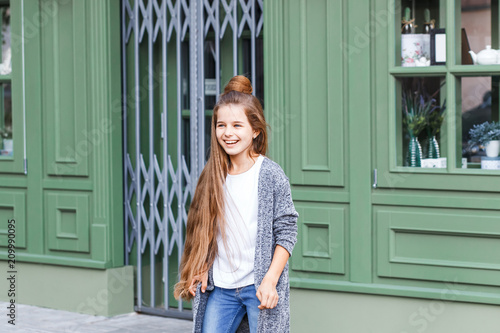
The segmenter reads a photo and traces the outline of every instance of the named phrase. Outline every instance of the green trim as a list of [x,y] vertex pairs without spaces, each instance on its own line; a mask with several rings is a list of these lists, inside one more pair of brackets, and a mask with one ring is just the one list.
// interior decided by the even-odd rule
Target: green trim
[[285,104],[284,92],[289,90],[289,73],[285,70],[289,64],[289,56],[285,57],[284,49],[289,47],[289,40],[284,38],[284,27],[289,25],[289,17],[284,11],[284,0],[278,0],[276,1],[264,1],[264,22],[263,26],[264,42],[264,81],[266,106],[265,115],[267,121],[271,129],[269,133],[269,156],[275,161],[280,164],[287,174],[290,169],[289,162],[290,156],[287,144],[289,142],[289,133],[282,131],[272,130],[280,128],[280,125],[284,124],[286,115],[289,109]]
[[[92,2],[89,9],[95,20],[90,25],[91,29],[90,33],[94,38],[93,44],[96,46],[93,64],[96,65],[93,69],[95,75],[92,106],[94,110],[101,110],[100,115],[96,115],[94,122],[94,128],[100,128],[102,120],[108,120],[113,127],[106,139],[106,144],[99,145],[95,156],[103,160],[95,167],[99,177],[94,178],[94,185],[95,205],[102,201],[101,208],[103,215],[95,215],[94,224],[106,224],[108,235],[104,240],[105,248],[96,248],[92,250],[94,255],[99,255],[95,251],[101,252],[105,261],[111,260],[111,267],[119,267],[124,265],[123,196],[123,181],[122,114],[121,101],[122,97],[121,86],[121,62],[116,60],[121,58],[121,0],[116,0],[100,2]],[[103,168],[104,172],[98,172]]]
[[87,179],[59,179],[61,180],[53,179],[44,179],[42,184],[43,184],[44,189],[53,189],[70,190],[76,188],[83,191],[92,191],[94,187],[94,183]]
[[[18,251],[16,254],[16,261],[34,263],[41,263],[55,265],[74,267],[83,267],[101,269],[117,267],[121,266],[113,266],[111,262],[95,261],[97,260],[76,258],[67,256],[63,256],[39,254],[27,253],[22,253]],[[0,260],[7,260],[7,251],[0,251]]]
[[302,186],[294,186],[292,190],[292,196],[294,200],[299,201],[329,202],[348,203],[350,199],[350,193],[344,190],[340,190],[324,187]]
[[455,65],[447,67],[449,72],[458,76],[487,76],[500,75],[500,65]]
[[404,206],[427,207],[458,208],[462,208],[492,210],[497,210],[500,205],[500,200],[496,193],[486,194],[488,193],[476,193],[472,194],[464,192],[445,192],[427,191],[401,190],[395,192],[391,190],[378,190],[372,195],[373,205],[399,205]]
[[10,188],[8,187],[17,188],[26,188],[27,184],[27,180],[25,176],[26,175],[0,175],[0,184],[2,184],[2,188]]
[[336,291],[382,295],[434,299],[441,299],[444,292],[452,293],[456,296],[455,300],[463,302],[473,302],[489,304],[500,304],[500,295],[486,292],[473,292],[461,290],[437,288],[431,288],[408,286],[403,286],[372,283],[354,283],[345,281],[323,280],[319,280],[310,278],[294,277],[290,277],[290,287],[297,288]]
[[[28,166],[28,173],[26,176],[26,189],[27,203],[29,203],[29,208],[26,213],[26,225],[29,226],[26,231],[27,237],[27,250],[33,255],[39,255],[44,252],[44,238],[39,236],[44,235],[44,223],[41,212],[44,212],[42,179],[44,178],[43,163],[43,136],[42,117],[43,119],[42,99],[41,95],[42,91],[41,62],[40,56],[41,44],[40,29],[33,29],[29,39],[25,44],[25,68],[27,80],[26,81],[26,91],[28,98],[26,98],[26,130]],[[31,18],[36,17],[40,11],[40,5],[39,1],[24,1],[24,11],[25,17]],[[22,253],[15,254],[20,262],[21,261]],[[16,89],[23,89],[20,85]],[[38,258],[42,262],[42,258]]]
[[[350,208],[349,225],[349,250],[350,278],[351,282],[361,282],[368,283],[372,281],[372,233],[371,210],[371,147],[368,143],[371,137],[371,114],[372,102],[371,95],[372,87],[370,83],[370,64],[372,60],[370,49],[374,47],[371,42],[365,47],[365,51],[342,58],[348,66],[346,81],[348,88],[347,104],[348,124],[348,152]],[[343,16],[348,18],[345,27],[344,37],[349,45],[357,45],[358,27],[364,27],[371,18],[370,14],[371,10],[370,6],[361,6],[356,1],[343,1],[344,12]],[[360,96],[367,96],[361,99]]]
[[389,73],[397,77],[420,76],[444,76],[446,73],[446,66],[440,66],[418,67],[398,67],[390,67]]

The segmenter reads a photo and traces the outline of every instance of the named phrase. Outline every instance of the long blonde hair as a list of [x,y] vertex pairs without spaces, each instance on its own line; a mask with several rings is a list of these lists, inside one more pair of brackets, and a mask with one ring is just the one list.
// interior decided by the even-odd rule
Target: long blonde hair
[[232,78],[227,85],[214,108],[211,125],[211,133],[210,156],[199,178],[193,199],[190,206],[188,215],[186,237],[183,254],[180,265],[180,281],[175,285],[174,298],[189,300],[193,297],[189,292],[189,287],[193,279],[198,280],[212,265],[217,255],[218,247],[216,242],[219,235],[225,242],[225,221],[224,214],[225,210],[223,186],[227,175],[232,166],[229,156],[219,144],[216,135],[216,128],[218,111],[220,107],[230,105],[242,105],[252,129],[259,133],[248,152],[249,156],[256,154],[266,155],[268,145],[267,124],[264,117],[262,106],[258,99],[251,94],[253,90],[250,82],[246,77],[238,75]]

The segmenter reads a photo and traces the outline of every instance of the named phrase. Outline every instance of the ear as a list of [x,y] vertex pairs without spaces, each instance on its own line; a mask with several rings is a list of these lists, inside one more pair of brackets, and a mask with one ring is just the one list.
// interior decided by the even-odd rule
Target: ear
[[255,132],[254,130],[253,139],[255,139],[259,136],[260,132]]

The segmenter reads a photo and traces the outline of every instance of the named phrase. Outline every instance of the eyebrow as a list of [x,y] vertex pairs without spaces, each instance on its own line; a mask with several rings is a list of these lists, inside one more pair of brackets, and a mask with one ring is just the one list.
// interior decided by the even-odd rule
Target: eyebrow
[[[239,121],[234,121],[231,123],[242,123],[242,124],[245,122]],[[217,121],[217,124],[222,123],[226,123],[222,121]]]

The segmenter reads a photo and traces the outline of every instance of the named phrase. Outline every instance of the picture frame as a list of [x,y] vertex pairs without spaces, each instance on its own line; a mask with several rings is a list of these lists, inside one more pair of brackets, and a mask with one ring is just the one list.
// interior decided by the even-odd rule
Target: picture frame
[[431,65],[446,65],[446,36],[445,29],[432,29],[430,33],[430,46],[431,56],[430,54],[431,60]]

